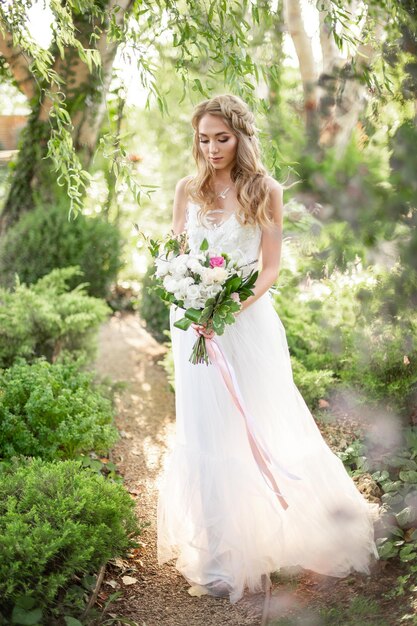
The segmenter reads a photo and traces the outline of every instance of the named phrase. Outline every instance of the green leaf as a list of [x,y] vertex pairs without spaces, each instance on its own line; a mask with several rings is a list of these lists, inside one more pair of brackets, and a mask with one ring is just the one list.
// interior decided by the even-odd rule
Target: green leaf
[[399,556],[402,562],[408,562],[414,560],[417,556],[417,552],[413,551],[415,550],[415,546],[413,545],[408,545],[401,549],[399,553]]
[[398,552],[398,550],[394,545],[394,543],[390,541],[386,541],[385,543],[380,546],[379,545],[378,552],[381,559],[385,559],[392,558],[396,556]]
[[77,619],[71,616],[64,616],[64,619],[67,626],[83,626],[83,624]]
[[188,308],[185,313],[185,317],[192,321],[193,322],[198,323],[200,320],[201,310],[199,309],[192,308]]
[[219,335],[222,335],[224,331],[225,325],[223,320],[215,315],[212,322],[215,333]]
[[237,276],[232,278],[227,281],[225,285],[226,291],[228,295],[233,292],[237,291],[241,284],[241,278]]
[[402,495],[398,493],[393,494],[391,493],[386,493],[384,494],[383,494],[381,499],[383,503],[387,504],[392,507],[394,505],[402,503],[404,499]]
[[229,311],[232,312],[237,312],[239,311],[241,307],[239,303],[234,301],[235,300],[229,300],[228,303]]
[[206,238],[204,238],[203,241],[202,241],[199,249],[202,251],[204,251],[208,250],[209,246],[209,244]]
[[409,483],[417,483],[417,471],[411,470],[404,470],[399,472],[399,478],[403,481]]
[[402,486],[402,482],[400,481],[394,481],[388,480],[382,485],[384,492],[391,492],[398,491]]
[[26,596],[20,596],[16,598],[15,603],[16,606],[22,608],[26,610],[33,609],[34,606],[36,601],[35,600],[32,596],[30,596],[24,595]]
[[12,624],[16,624],[24,626],[29,626],[39,624],[42,617],[42,609],[38,608],[28,611],[19,606],[15,606],[12,613]]
[[221,319],[225,318],[228,312],[228,307],[223,304],[215,310],[215,315],[218,315]]
[[186,330],[191,326],[192,322],[192,320],[188,319],[185,317],[179,320],[174,323],[174,326],[182,330]]
[[201,324],[206,324],[209,320],[212,315],[214,308],[212,305],[211,306],[207,306],[202,312],[199,319]]
[[417,519],[417,511],[414,507],[408,506],[401,511],[395,515],[398,523],[401,527],[405,526]]

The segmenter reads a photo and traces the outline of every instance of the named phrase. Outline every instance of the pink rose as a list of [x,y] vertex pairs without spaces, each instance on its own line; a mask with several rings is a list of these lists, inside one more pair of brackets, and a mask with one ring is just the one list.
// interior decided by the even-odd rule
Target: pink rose
[[214,256],[216,257],[211,257],[209,262],[211,268],[218,267],[223,267],[225,263],[225,259],[221,256]]
[[238,293],[237,292],[233,292],[230,296],[232,300],[238,303],[240,303],[240,298]]

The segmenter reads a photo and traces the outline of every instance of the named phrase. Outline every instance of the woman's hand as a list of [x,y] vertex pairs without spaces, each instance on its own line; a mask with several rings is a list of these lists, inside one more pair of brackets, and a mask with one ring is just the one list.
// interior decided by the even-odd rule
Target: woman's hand
[[196,332],[197,335],[203,336],[208,339],[212,339],[215,335],[215,334],[214,330],[207,330],[207,329],[205,325],[200,325],[192,322],[191,326]]

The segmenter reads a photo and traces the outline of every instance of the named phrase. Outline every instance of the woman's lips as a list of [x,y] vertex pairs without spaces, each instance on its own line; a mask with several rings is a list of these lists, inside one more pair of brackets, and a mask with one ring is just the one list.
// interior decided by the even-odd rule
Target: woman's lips
[[209,158],[213,161],[218,161],[222,159],[224,157],[211,157]]

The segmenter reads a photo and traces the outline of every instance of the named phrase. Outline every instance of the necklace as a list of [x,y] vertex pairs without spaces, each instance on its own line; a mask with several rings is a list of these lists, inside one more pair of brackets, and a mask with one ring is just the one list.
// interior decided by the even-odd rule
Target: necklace
[[225,199],[225,198],[227,194],[230,189],[230,186],[229,186],[221,192],[217,194],[217,197],[220,198]]

